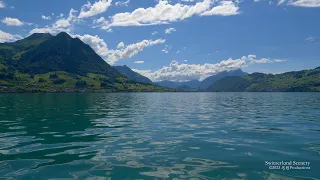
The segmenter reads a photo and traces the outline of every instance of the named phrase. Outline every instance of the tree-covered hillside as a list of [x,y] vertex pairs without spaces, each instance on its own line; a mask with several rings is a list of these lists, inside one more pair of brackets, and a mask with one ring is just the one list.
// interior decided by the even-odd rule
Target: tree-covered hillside
[[282,74],[278,74],[274,75],[273,74],[255,73],[242,77],[227,77],[220,80],[215,83],[206,90],[209,91],[226,92],[230,91],[233,92],[238,91],[261,92],[309,92],[320,91],[320,68],[318,68],[307,70],[288,72]]
[[140,91],[172,91],[169,89],[148,84],[144,84],[130,80],[114,69],[99,56],[94,51],[90,46],[84,43],[80,39],[71,37],[66,33],[61,33],[55,36],[48,34],[34,34],[24,39],[11,43],[0,43],[0,92],[84,92],[82,91],[97,92]]

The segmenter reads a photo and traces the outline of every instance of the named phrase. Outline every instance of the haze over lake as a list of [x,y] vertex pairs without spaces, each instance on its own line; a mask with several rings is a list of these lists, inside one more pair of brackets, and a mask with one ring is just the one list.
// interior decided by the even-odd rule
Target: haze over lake
[[[316,170],[320,163],[320,93],[121,93],[89,94],[0,94],[0,178],[25,179],[75,178],[86,179],[201,179],[303,179],[320,178],[320,172]],[[310,162],[310,170],[271,170],[265,165],[265,161],[289,161]]]

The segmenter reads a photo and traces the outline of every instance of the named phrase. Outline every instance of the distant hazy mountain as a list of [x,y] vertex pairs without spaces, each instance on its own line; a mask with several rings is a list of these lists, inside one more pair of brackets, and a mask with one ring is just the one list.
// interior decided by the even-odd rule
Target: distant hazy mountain
[[185,82],[180,82],[170,81],[164,80],[166,81],[162,81],[155,83],[158,84],[160,86],[169,88],[180,89],[180,90],[185,89],[197,89],[199,87],[200,83],[200,81],[196,80],[187,81]]
[[160,85],[159,86],[177,89],[183,91],[194,91],[195,89],[203,91],[205,90],[217,81],[225,77],[232,76],[245,76],[248,74],[239,69],[235,69],[237,70],[225,71],[221,72],[207,78],[200,82],[199,80],[195,80],[184,82],[166,81],[168,80],[157,82],[156,84]]
[[219,80],[207,89],[207,91],[222,92],[242,92],[246,91],[253,92],[310,92],[315,91],[320,92],[320,67],[314,69],[290,72],[285,72],[287,73],[272,75],[274,74],[253,73],[243,77],[232,76],[223,78]]
[[126,77],[131,80],[142,83],[153,84],[153,82],[149,79],[147,77],[143,76],[140,74],[136,72],[135,72],[125,65],[123,66],[114,66],[112,67],[118,71],[118,72]]
[[200,83],[199,88],[200,90],[204,90],[211,86],[212,85],[219,80],[225,77],[232,76],[238,76],[240,77],[245,76],[248,74],[244,72],[240,69],[235,69],[237,70],[225,71],[221,72],[216,74],[216,75],[211,76],[205,79]]

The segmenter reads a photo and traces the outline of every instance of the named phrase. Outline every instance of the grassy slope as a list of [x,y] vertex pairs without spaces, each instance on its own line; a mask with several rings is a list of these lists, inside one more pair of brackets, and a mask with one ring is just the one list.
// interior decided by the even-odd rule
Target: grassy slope
[[294,92],[305,91],[305,92],[312,91],[320,91],[320,69],[313,69],[309,70],[305,70],[301,71],[289,72],[281,74],[274,75],[270,74],[254,73],[244,77],[231,77],[222,79],[211,86],[208,90],[209,91],[255,91],[259,92],[264,91],[280,91],[285,92],[290,91]]
[[[83,91],[96,92],[133,91],[137,92],[144,91],[173,91],[169,89],[130,81],[122,76],[97,55],[89,46],[83,43],[78,39],[72,39],[68,34],[63,33],[58,36],[54,37],[49,34],[34,34],[24,39],[11,43],[0,43],[0,92],[74,92]],[[38,73],[31,74],[30,67],[36,70],[46,69],[49,71]],[[72,54],[65,53],[66,50],[71,50],[67,48],[68,42],[72,43]],[[53,69],[57,65],[56,58],[60,61],[66,61],[60,64],[58,69]],[[54,79],[50,78],[50,74],[57,74],[58,78]],[[85,82],[85,86],[77,86],[76,82]],[[64,67],[71,71],[65,73]],[[72,72],[72,67],[78,68]],[[63,49],[63,51],[55,51],[58,49]],[[34,61],[33,57],[36,57]]]
[[[52,72],[44,74],[39,74],[33,75],[20,73],[16,71],[13,76],[9,76],[10,72],[0,72],[0,92],[137,92],[170,91],[169,89],[155,86],[142,84],[129,81],[125,78],[119,78],[114,82],[110,82],[107,76],[99,74],[95,74],[89,73],[85,76],[60,71],[58,72]],[[86,81],[86,86],[77,87],[76,83],[81,81]],[[63,79],[61,84],[54,83],[55,81]],[[55,74],[58,76],[55,78],[50,78],[51,74]]]

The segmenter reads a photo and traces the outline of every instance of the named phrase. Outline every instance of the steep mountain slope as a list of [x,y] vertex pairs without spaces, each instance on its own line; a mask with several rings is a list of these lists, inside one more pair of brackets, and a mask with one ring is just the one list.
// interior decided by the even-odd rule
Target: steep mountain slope
[[0,63],[4,64],[8,64],[8,65],[17,63],[16,60],[19,60],[21,56],[22,55],[26,52],[31,50],[36,47],[41,43],[45,41],[46,41],[52,37],[52,35],[50,34],[45,33],[45,34],[40,33],[36,33],[24,39],[16,41],[17,42],[7,43],[0,43]]
[[211,76],[203,80],[200,84],[199,88],[200,90],[204,90],[211,86],[212,85],[219,80],[225,77],[232,76],[238,76],[240,77],[245,76],[248,74],[244,72],[240,69],[235,69],[237,70],[225,71],[221,72],[216,74],[216,75]]
[[135,72],[125,65],[123,66],[113,66],[114,70],[115,69],[121,74],[126,77],[130,80],[142,83],[151,84],[153,84],[153,82],[149,79],[147,77],[143,76],[136,72]]
[[36,48],[23,54],[20,60],[20,70],[23,70],[24,72],[41,73],[46,73],[52,71],[62,71],[85,75],[87,73],[107,74],[110,78],[115,78],[121,75],[116,71],[109,65],[99,56],[95,52],[90,46],[84,43],[80,39],[71,37],[66,33],[59,33],[59,34],[42,43]]
[[281,74],[271,75],[273,74],[254,73],[247,76],[241,77],[236,77],[234,76],[221,79],[208,88],[207,91],[216,91],[221,92],[232,91],[232,92],[236,91],[267,92],[301,92],[320,91],[320,69],[316,67],[316,69],[288,72]]
[[84,43],[80,39],[71,37],[66,33],[60,33],[54,37],[49,34],[34,34],[24,39],[11,43],[0,43],[0,92],[90,92],[114,92],[125,91],[129,92],[154,91],[173,91],[166,88],[159,87],[149,84],[132,81],[122,75],[108,64],[99,56],[95,52],[90,46]]

